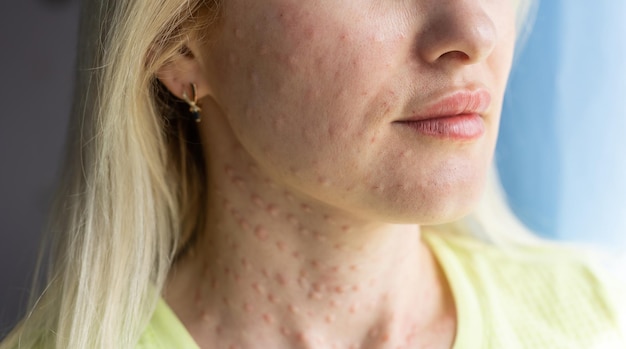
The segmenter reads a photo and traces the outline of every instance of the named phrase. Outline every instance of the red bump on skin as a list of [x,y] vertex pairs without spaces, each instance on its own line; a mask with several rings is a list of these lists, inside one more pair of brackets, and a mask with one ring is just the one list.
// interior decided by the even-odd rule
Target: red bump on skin
[[390,338],[390,334],[386,332],[387,333],[384,333],[381,337],[381,341],[385,342],[389,342]]
[[236,219],[240,216],[238,210],[234,208],[231,208],[229,211],[229,212],[231,215],[232,216]]
[[280,330],[281,334],[285,337],[289,337],[291,333],[290,332],[286,327],[282,326],[281,326]]
[[248,261],[246,260],[248,259],[243,258],[242,257],[241,262],[242,267],[243,267],[247,270],[251,269],[250,268],[250,265]]
[[291,194],[288,192],[284,192],[285,197],[291,202],[295,202],[295,197]]
[[310,292],[308,296],[309,299],[317,300],[321,300],[323,297],[321,293],[317,292]]
[[288,307],[289,311],[293,314],[299,314],[300,312],[299,308],[293,305],[294,304],[289,304]]
[[357,312],[359,307],[358,306],[356,303],[354,304],[353,304],[349,307],[349,311],[352,315],[353,314]]
[[359,292],[360,290],[360,286],[358,285],[353,285],[352,287],[352,291],[355,292]]
[[250,79],[252,86],[258,87],[257,86],[259,85],[259,77],[257,73],[254,72],[250,74]]
[[227,297],[223,297],[222,300],[223,302],[226,307],[230,307],[231,306],[230,301]]
[[240,189],[245,190],[245,183],[242,179],[238,178],[235,178],[233,181],[234,184]]
[[265,208],[265,204],[261,198],[258,195],[254,194],[250,196],[252,197],[251,198],[252,202],[260,208]]
[[329,179],[325,177],[321,176],[318,179],[319,184],[323,186],[330,186],[330,184],[331,184]]
[[266,241],[269,235],[269,234],[266,229],[260,226],[258,226],[255,230],[255,232],[254,232],[258,239],[259,239],[262,241]]
[[257,282],[253,282],[251,286],[258,294],[263,295],[265,293],[263,287],[259,284]]
[[298,285],[302,288],[304,289],[308,289],[309,287],[309,282],[305,277],[301,276],[300,276],[297,281]]
[[248,167],[248,170],[254,174],[259,174],[260,172],[258,167],[254,164],[250,164]]
[[228,56],[228,60],[229,60],[231,65],[236,65],[239,60],[235,54],[231,52]]
[[267,212],[271,215],[275,217],[278,217],[280,213],[280,211],[278,207],[274,204],[269,204],[267,208]]
[[335,287],[335,292],[339,294],[345,293],[344,292],[345,290],[343,286],[339,285]]
[[314,28],[310,26],[304,29],[304,34],[306,39],[309,40],[313,40],[315,37],[315,33],[316,33]]
[[278,302],[276,297],[272,294],[268,294],[267,298],[270,303],[275,304]]
[[225,199],[223,201],[223,205],[225,209],[230,211],[233,208],[229,200]]
[[321,284],[317,283],[313,283],[312,285],[312,289],[317,292],[322,292],[324,291],[324,287]]
[[294,69],[298,64],[298,58],[295,56],[290,56],[288,57],[287,58],[287,65],[289,65],[289,68]]
[[284,252],[286,248],[285,243],[279,240],[279,241],[276,242],[276,247],[277,247],[279,251]]
[[325,322],[329,324],[332,324],[335,320],[335,316],[331,314],[329,314],[325,316]]
[[245,302],[243,306],[243,310],[244,309],[246,313],[252,313],[254,311],[254,307],[250,304],[247,302]]
[[269,53],[269,49],[268,45],[264,44],[262,44],[259,49],[259,55],[264,56],[262,55],[267,55]]
[[350,265],[350,270],[354,272],[354,271],[358,271],[359,269],[359,267],[358,266],[353,264],[354,265]]
[[215,331],[218,335],[221,335],[223,331],[221,326],[217,325],[219,326],[216,326]]
[[292,255],[295,259],[299,259],[300,257],[300,253],[296,251],[295,250],[292,254]]
[[246,231],[250,231],[251,229],[251,227],[248,222],[244,219],[239,219],[238,222],[240,227]]
[[346,233],[350,231],[351,229],[351,227],[347,225],[343,225],[341,228],[344,233]]
[[297,219],[292,214],[288,214],[287,217],[288,222],[294,226],[295,227],[299,226],[299,223]]
[[262,316],[263,319],[265,323],[269,325],[273,324],[274,320],[272,316],[266,313],[265,312]]
[[336,300],[332,299],[331,301],[330,299],[329,305],[333,308],[337,308],[338,304]]
[[320,263],[316,260],[312,260],[310,263],[313,268],[318,269],[319,269]]
[[301,208],[304,212],[311,213],[312,211],[311,207],[309,205],[305,204],[301,204]]
[[283,274],[279,273],[277,273],[275,277],[276,281],[282,286],[285,286],[287,283],[287,281]]
[[318,232],[314,232],[314,238],[320,242],[325,242],[327,240],[326,236],[325,236]]
[[234,31],[235,37],[238,39],[243,39],[244,35],[242,30],[240,28],[236,28]]
[[227,165],[224,168],[226,174],[231,178],[235,176],[235,172],[231,166]]

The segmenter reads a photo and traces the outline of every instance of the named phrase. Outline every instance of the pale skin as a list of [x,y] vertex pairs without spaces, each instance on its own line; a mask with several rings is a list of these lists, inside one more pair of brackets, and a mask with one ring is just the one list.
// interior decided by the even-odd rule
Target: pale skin
[[[187,45],[193,55],[180,56],[160,70],[159,79],[179,98],[195,82],[203,119],[199,126],[208,162],[210,196],[207,229],[191,251],[172,270],[163,296],[201,348],[452,348],[458,325],[455,302],[447,279],[420,234],[420,225],[448,222],[468,213],[479,199],[495,145],[503,95],[510,66],[515,36],[514,3],[500,0],[311,0],[224,1],[221,22],[199,38],[191,37]],[[467,141],[429,137],[402,128],[393,122],[406,117],[439,96],[455,89],[486,89],[492,98],[488,110],[481,115],[486,130],[479,138]]]

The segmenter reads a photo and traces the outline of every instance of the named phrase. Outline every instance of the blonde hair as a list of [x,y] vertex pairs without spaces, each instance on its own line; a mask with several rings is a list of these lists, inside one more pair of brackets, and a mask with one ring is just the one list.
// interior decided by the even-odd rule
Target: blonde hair
[[[157,69],[183,50],[186,36],[202,31],[198,21],[210,25],[207,14],[219,21],[217,1],[189,0],[184,1],[152,0],[136,1],[95,0],[83,2],[75,101],[62,181],[52,213],[47,243],[50,263],[41,258],[39,265],[49,265],[43,289],[35,287],[36,296],[29,313],[0,345],[0,349],[37,347],[75,349],[131,348],[135,346],[154,309],[167,275],[181,244],[193,231],[202,229],[203,222],[198,220],[204,201],[204,161],[195,128],[183,119],[166,117],[177,112],[176,105],[155,79]],[[511,242],[530,243],[537,240],[516,222],[503,200],[496,178],[492,176],[489,194],[476,212],[465,220],[432,228],[444,231],[452,230],[479,235],[499,243]],[[515,0],[523,19],[531,1]]]

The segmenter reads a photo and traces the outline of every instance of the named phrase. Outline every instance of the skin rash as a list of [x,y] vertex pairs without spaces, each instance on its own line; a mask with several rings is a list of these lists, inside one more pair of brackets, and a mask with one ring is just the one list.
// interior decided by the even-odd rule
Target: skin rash
[[[187,44],[194,56],[180,56],[163,68],[158,77],[179,98],[190,83],[197,83],[203,121],[199,126],[208,160],[210,199],[207,215],[208,227],[187,256],[174,266],[163,296],[201,348],[451,348],[458,327],[455,303],[447,281],[430,250],[421,240],[419,225],[449,222],[467,213],[478,200],[493,153],[503,96],[513,51],[515,14],[512,2],[493,0],[334,1],[269,0],[257,1],[231,0],[223,2],[220,24]],[[427,136],[394,122],[414,115],[436,99],[457,90],[487,90],[492,100],[482,118],[486,130],[479,138],[465,141]]]

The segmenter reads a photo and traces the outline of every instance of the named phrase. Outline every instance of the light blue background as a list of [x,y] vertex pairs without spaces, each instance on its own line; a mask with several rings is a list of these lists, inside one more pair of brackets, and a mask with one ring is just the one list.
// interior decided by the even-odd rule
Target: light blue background
[[501,176],[513,210],[530,227],[542,235],[549,238],[597,243],[609,247],[626,248],[626,0],[545,0],[539,3],[533,30],[518,56],[511,77],[503,112],[501,131],[496,158]]

